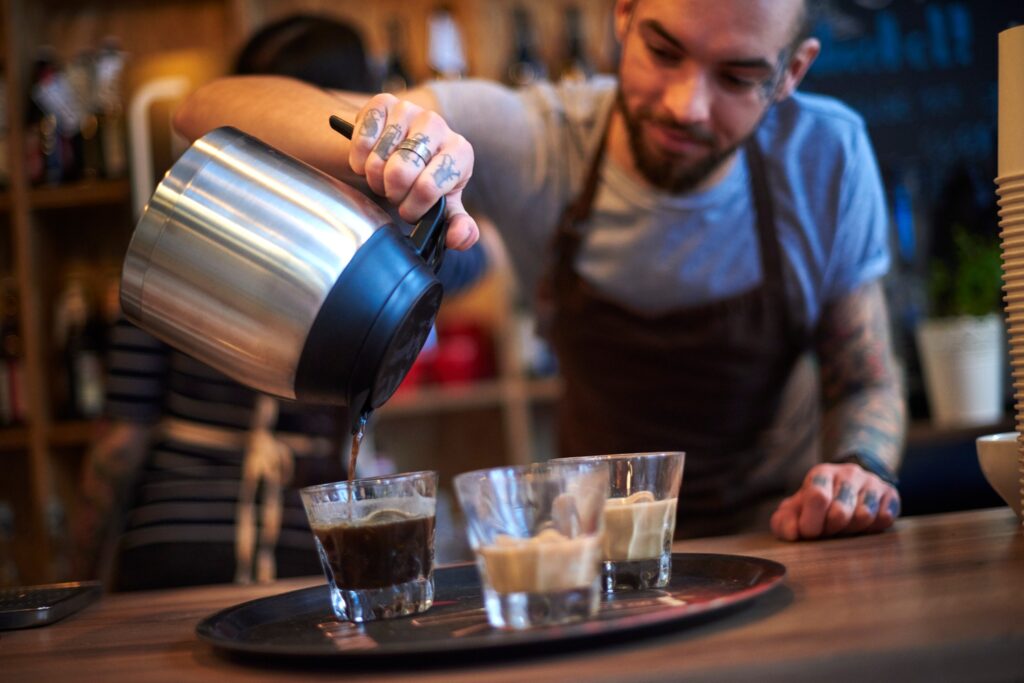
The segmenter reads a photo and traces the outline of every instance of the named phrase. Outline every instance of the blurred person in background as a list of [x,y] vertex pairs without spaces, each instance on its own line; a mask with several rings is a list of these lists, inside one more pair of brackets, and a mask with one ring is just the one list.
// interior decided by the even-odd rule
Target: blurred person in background
[[[279,577],[319,574],[320,564],[298,492],[299,487],[346,478],[343,460],[349,445],[346,410],[276,400],[249,389],[185,354],[175,351],[122,318],[114,330],[109,359],[106,411],[102,434],[88,452],[82,474],[79,503],[73,520],[75,578],[101,578],[112,590],[134,590],[229,582],[267,581]],[[234,69],[237,74],[282,74],[319,88],[375,93],[381,86],[355,28],[324,16],[298,15],[278,20],[260,29],[240,51]],[[446,260],[439,277],[448,291],[467,285],[484,269],[483,252],[477,249]]]

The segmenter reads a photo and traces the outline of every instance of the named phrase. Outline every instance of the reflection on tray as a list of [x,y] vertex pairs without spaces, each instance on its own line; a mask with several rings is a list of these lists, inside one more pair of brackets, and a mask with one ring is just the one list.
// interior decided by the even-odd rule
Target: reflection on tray
[[704,554],[673,554],[672,577],[667,589],[604,596],[597,618],[581,622],[519,631],[493,629],[487,621],[475,564],[439,568],[435,572],[435,603],[428,612],[412,617],[355,624],[336,620],[331,610],[326,586],[308,588],[241,604],[208,617],[196,627],[200,638],[230,652],[263,655],[381,658],[390,663],[394,657],[469,654],[513,648],[518,655],[531,645],[541,649],[572,642],[584,644],[596,638],[650,633],[650,627],[684,623],[693,617],[708,615],[748,602],[780,584],[786,571],[782,565],[761,558]]

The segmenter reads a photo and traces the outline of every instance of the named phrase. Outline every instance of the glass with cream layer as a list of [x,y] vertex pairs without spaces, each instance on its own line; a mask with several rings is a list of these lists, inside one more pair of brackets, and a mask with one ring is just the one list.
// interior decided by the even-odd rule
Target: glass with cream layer
[[573,463],[558,459],[549,463],[475,471],[455,476],[455,490],[466,518],[468,538],[476,556],[489,624],[499,628],[521,629],[587,619],[596,613],[600,599],[600,576],[605,502],[608,490],[608,468],[601,463]]
[[607,592],[661,588],[667,586],[671,573],[671,547],[675,527],[677,502],[685,460],[684,452],[658,452],[652,453],[622,454],[569,458],[565,461],[593,462],[602,464],[609,470],[609,496],[604,509],[605,534],[602,547],[602,587]]

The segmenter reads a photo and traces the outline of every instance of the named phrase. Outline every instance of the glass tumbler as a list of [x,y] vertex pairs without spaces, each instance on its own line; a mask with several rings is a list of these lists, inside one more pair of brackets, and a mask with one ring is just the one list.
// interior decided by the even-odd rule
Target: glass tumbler
[[608,488],[608,468],[602,464],[555,461],[547,463],[472,471],[454,477],[455,491],[466,518],[468,538],[475,555],[481,579],[486,613],[492,627],[522,629],[586,619],[596,614],[600,599],[599,576],[604,505]]
[[433,568],[437,473],[432,471],[417,472],[323,484],[302,489],[300,493],[315,538],[320,560],[329,585],[333,613],[341,620],[360,622],[415,614],[429,609],[433,602]]
[[602,551],[602,587],[607,592],[661,588],[667,586],[671,573],[671,546],[675,530],[677,501],[685,462],[684,452],[654,452],[577,457],[564,459],[568,461],[599,463],[608,469],[610,482],[609,497],[604,510],[605,533]]

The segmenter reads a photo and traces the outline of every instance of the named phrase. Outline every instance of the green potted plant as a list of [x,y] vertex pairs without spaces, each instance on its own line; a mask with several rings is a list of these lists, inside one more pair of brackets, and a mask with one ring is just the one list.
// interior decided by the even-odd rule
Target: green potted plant
[[929,405],[934,422],[947,425],[978,425],[998,422],[1003,414],[1004,341],[1005,334],[1001,311],[1001,254],[997,239],[968,231],[963,225],[953,225],[954,257],[950,263],[937,261],[932,264],[929,275],[931,316],[919,325],[916,335]]

